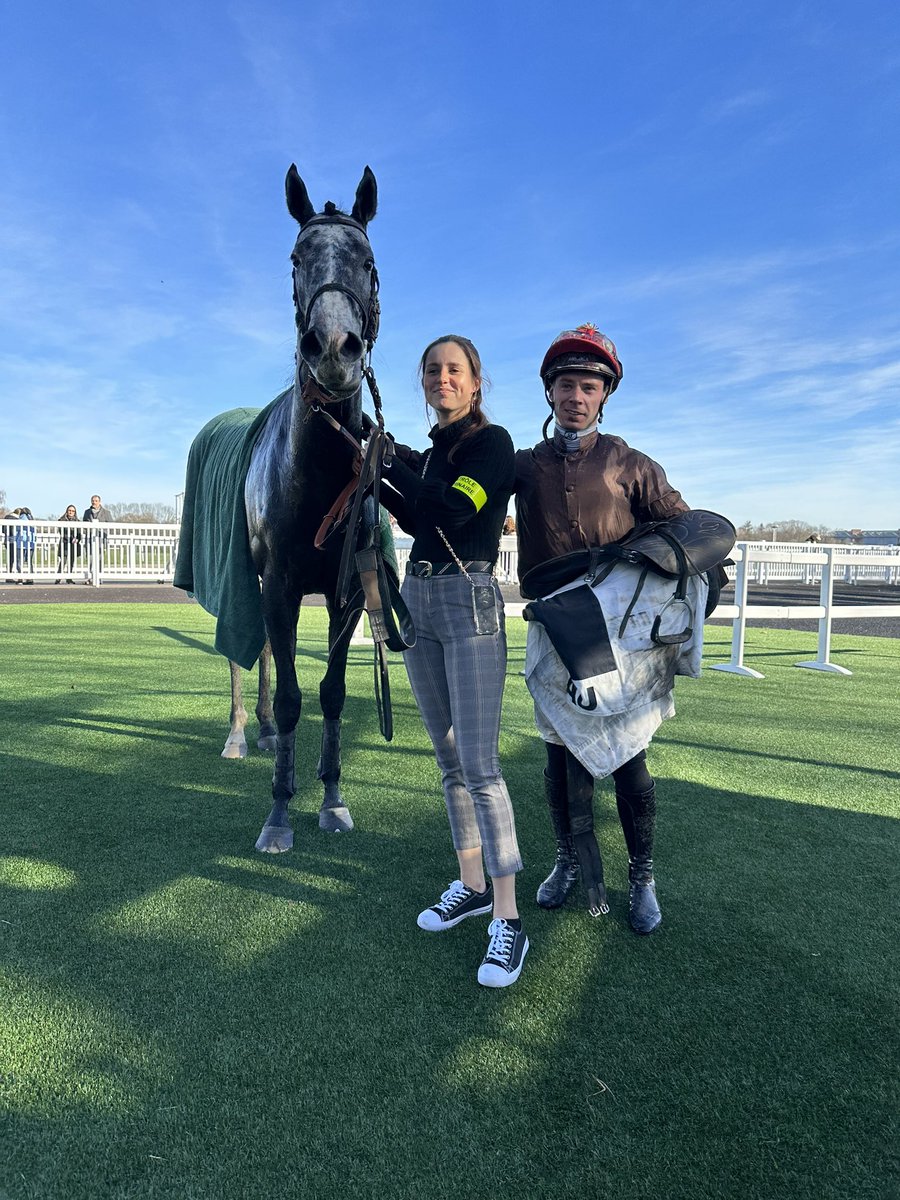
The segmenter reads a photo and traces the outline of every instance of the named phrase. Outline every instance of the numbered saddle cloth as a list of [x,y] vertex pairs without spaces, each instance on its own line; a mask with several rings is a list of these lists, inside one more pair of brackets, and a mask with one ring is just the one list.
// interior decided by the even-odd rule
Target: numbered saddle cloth
[[[535,721],[543,740],[567,746],[596,779],[604,777],[646,748],[662,721],[674,715],[673,688],[676,674],[699,678],[702,655],[703,617],[709,584],[702,574],[687,580],[686,605],[666,606],[674,594],[674,580],[648,574],[638,592],[641,575],[639,567],[620,563],[606,578],[590,587],[580,579],[567,584],[526,609],[529,618],[525,670],[526,682],[535,704]],[[655,628],[664,634],[677,631],[667,623],[684,624],[687,608],[693,615],[691,637],[678,644],[658,644],[651,636]]]

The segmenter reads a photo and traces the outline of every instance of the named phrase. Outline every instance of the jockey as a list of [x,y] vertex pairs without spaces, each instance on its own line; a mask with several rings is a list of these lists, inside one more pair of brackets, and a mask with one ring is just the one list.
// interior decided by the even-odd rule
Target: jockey
[[[558,582],[542,588],[541,569],[562,556],[619,541],[639,524],[668,519],[689,509],[657,463],[616,436],[598,432],[605,405],[624,375],[615,345],[592,324],[583,324],[556,337],[544,356],[539,372],[551,410],[538,445],[516,453],[516,521],[522,594],[533,599],[556,589]],[[593,833],[593,779],[612,774],[629,863],[629,923],[636,933],[650,934],[662,921],[653,876],[653,845],[656,809],[655,786],[646,764],[646,748],[660,721],[674,712],[664,672],[675,670],[669,647],[652,648],[648,634],[641,664],[660,661],[659,671],[644,678],[645,664],[632,676],[639,696],[633,711],[604,716],[585,712],[581,701],[550,703],[526,662],[526,676],[535,701],[535,720],[546,745],[545,792],[557,846],[555,866],[537,891],[537,903],[544,908],[561,907],[582,872],[592,915],[608,911],[598,850]],[[528,638],[532,659],[544,628],[531,619]],[[628,656],[615,649],[619,676],[630,671]],[[568,631],[584,645],[586,625],[580,623]],[[605,598],[600,617],[610,620]],[[577,589],[593,605],[588,588]]]

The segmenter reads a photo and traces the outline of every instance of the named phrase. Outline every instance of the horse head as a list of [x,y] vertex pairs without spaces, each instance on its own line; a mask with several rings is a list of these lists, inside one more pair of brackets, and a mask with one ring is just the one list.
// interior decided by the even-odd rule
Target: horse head
[[297,328],[297,380],[302,385],[310,374],[328,395],[320,398],[336,402],[350,398],[361,386],[365,359],[377,336],[379,311],[377,271],[366,230],[377,209],[377,184],[371,169],[366,166],[359,184],[351,214],[346,214],[329,201],[318,214],[310,201],[305,185],[293,163],[286,174],[285,189],[288,210],[301,227],[292,253],[294,302]]

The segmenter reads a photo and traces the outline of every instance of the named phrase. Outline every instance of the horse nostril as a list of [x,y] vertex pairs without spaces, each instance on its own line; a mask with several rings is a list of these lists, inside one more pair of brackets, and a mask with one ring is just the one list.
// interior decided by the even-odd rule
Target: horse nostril
[[355,334],[351,332],[346,335],[340,348],[341,357],[346,360],[354,362],[362,358],[364,350],[363,341]]
[[311,362],[317,359],[321,356],[323,349],[322,345],[318,336],[314,329],[309,329],[302,337],[299,342],[299,348],[301,355],[307,362]]

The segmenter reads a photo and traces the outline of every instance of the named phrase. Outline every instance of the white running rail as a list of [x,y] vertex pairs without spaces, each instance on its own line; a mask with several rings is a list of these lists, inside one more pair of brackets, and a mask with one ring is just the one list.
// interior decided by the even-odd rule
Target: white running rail
[[[900,617],[900,603],[835,605],[833,594],[834,583],[839,580],[853,584],[876,579],[895,585],[900,577],[900,548],[739,542],[730,555],[737,565],[729,570],[735,581],[734,604],[717,606],[714,617],[732,619],[732,647],[730,663],[713,665],[711,669],[754,678],[763,678],[763,674],[743,664],[746,625],[747,619],[818,620],[818,650],[816,659],[795,663],[799,667],[850,676],[851,671],[830,661],[832,624],[835,619]],[[752,577],[757,581],[773,566],[783,573],[790,566],[815,573],[807,582],[819,581],[820,586],[819,604],[781,606],[748,604],[748,585]],[[781,573],[777,578],[793,580],[797,577]]]
[[0,524],[0,580],[7,582],[45,584],[63,580],[86,583],[99,587],[104,580],[117,582],[143,580],[172,582],[180,527],[175,524],[160,524],[27,521],[5,519]]
[[[818,653],[814,660],[798,663],[799,667],[846,675],[852,672],[830,661],[832,622],[846,618],[900,618],[900,589],[897,604],[835,604],[832,591],[836,582],[853,585],[877,582],[900,587],[900,547],[851,546],[834,544],[739,541],[730,555],[736,564],[726,570],[735,583],[734,603],[719,605],[713,616],[732,620],[731,661],[713,665],[712,669],[754,678],[763,677],[744,663],[746,623],[755,620],[818,620]],[[0,582],[45,584],[68,579],[98,587],[107,582],[148,581],[172,583],[180,528],[179,524],[98,523],[0,520]],[[820,592],[818,605],[749,605],[748,584],[774,584],[780,582],[819,584]],[[496,576],[505,586],[517,583],[517,549],[515,536],[501,537]],[[408,560],[413,539],[398,535],[394,541],[401,576]],[[524,605],[515,601],[506,605],[508,615],[520,615]]]

